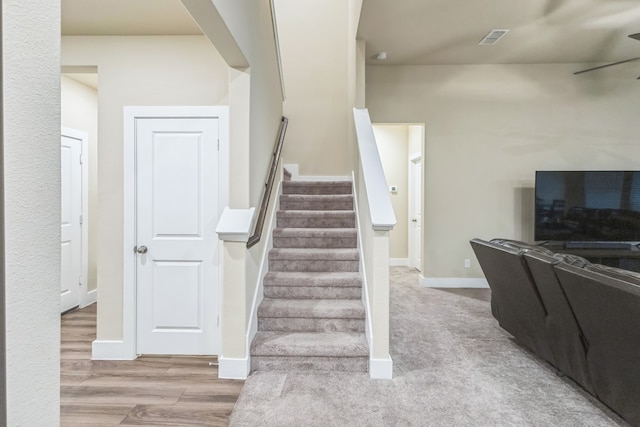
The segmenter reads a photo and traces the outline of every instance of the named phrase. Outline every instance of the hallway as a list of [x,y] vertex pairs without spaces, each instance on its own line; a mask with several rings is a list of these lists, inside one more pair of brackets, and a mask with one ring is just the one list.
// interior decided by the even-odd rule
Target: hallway
[[132,425],[165,426],[171,425],[190,426],[225,426],[243,385],[243,381],[217,379],[217,367],[209,366],[210,357],[178,357],[144,356],[132,361],[91,361],[91,344],[96,335],[96,303],[83,309],[74,311],[62,316],[61,333],[61,425],[77,427],[103,425],[119,426]]

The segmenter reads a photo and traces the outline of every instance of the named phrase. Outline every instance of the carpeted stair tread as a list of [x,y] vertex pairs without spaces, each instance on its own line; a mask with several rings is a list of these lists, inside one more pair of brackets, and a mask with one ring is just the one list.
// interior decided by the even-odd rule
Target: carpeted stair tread
[[335,332],[283,332],[261,331],[256,334],[251,347],[251,356],[319,357],[368,357],[369,353],[368,345],[365,335],[361,333]]
[[355,228],[275,228],[273,231],[273,237],[298,237],[302,238],[321,237],[329,237],[327,238],[336,237],[340,238],[349,237],[353,237],[357,236],[357,232]]
[[273,230],[273,244],[275,248],[357,248],[357,232],[355,228],[277,228]]
[[359,272],[283,272],[269,271],[264,278],[264,286],[299,287],[303,286],[310,287],[356,287],[361,288],[362,284],[361,278]]
[[278,248],[274,248],[269,253],[269,260],[274,261],[278,260],[303,261],[359,261],[359,253],[357,248]]
[[276,212],[277,222],[277,227],[282,228],[355,228],[355,212],[352,210],[280,210]]
[[280,196],[280,210],[353,210],[353,198],[351,194],[340,194],[336,195],[332,194],[328,195],[323,194],[319,195],[295,194],[284,194]]
[[286,299],[277,299],[265,298],[259,307],[258,312],[258,317],[265,318],[316,318],[339,319],[365,319],[365,311],[361,300],[355,299],[302,299],[298,300]]
[[354,210],[325,210],[327,211],[311,210],[298,209],[296,210],[279,210],[277,213],[288,216],[300,216],[317,217],[321,217],[326,216],[336,218],[343,217],[348,218],[354,216],[355,214]]
[[362,295],[362,281],[359,272],[310,272],[306,273],[302,272],[285,272],[269,271],[265,277],[263,282],[264,286],[264,296],[268,298],[307,299],[361,299]]
[[352,185],[351,181],[283,181],[280,208],[276,213],[276,228],[272,231],[273,247],[269,252],[269,270],[263,281],[263,299],[257,311],[258,331],[251,344],[251,370],[363,372],[368,371],[369,351],[365,333],[366,313],[362,300],[362,286]]
[[352,194],[352,185],[351,181],[283,181],[283,194]]

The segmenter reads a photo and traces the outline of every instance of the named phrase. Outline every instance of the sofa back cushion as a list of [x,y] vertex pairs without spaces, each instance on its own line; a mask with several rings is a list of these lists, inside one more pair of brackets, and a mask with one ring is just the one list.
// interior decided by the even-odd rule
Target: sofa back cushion
[[509,332],[527,347],[546,358],[549,352],[544,333],[546,317],[546,311],[539,294],[522,256],[523,250],[516,248],[511,245],[497,244],[474,238],[470,243],[488,282],[492,292],[492,313],[499,322],[501,327]]
[[598,273],[605,276],[624,281],[637,286],[640,286],[640,273],[634,272],[628,270],[624,270],[619,268],[613,267],[597,264],[590,264],[585,267],[587,270]]
[[[562,263],[555,265],[558,278],[586,339],[588,349],[587,358],[591,378],[596,396],[624,418],[632,425],[640,425],[640,356],[640,286],[628,280],[621,280],[627,273],[592,265],[585,268],[581,268]],[[613,277],[613,273],[621,278]]]

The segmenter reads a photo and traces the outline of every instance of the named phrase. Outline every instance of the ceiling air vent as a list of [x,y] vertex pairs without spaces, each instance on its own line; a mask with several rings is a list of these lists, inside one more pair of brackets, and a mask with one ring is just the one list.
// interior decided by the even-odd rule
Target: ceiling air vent
[[494,29],[488,34],[480,41],[479,45],[493,45],[499,41],[504,35],[510,31],[509,29]]

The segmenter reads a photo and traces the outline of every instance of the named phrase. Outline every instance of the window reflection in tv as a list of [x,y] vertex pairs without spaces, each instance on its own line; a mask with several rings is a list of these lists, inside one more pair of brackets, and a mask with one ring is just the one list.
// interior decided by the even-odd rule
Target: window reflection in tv
[[535,194],[535,241],[640,241],[640,171],[537,171],[536,175]]

